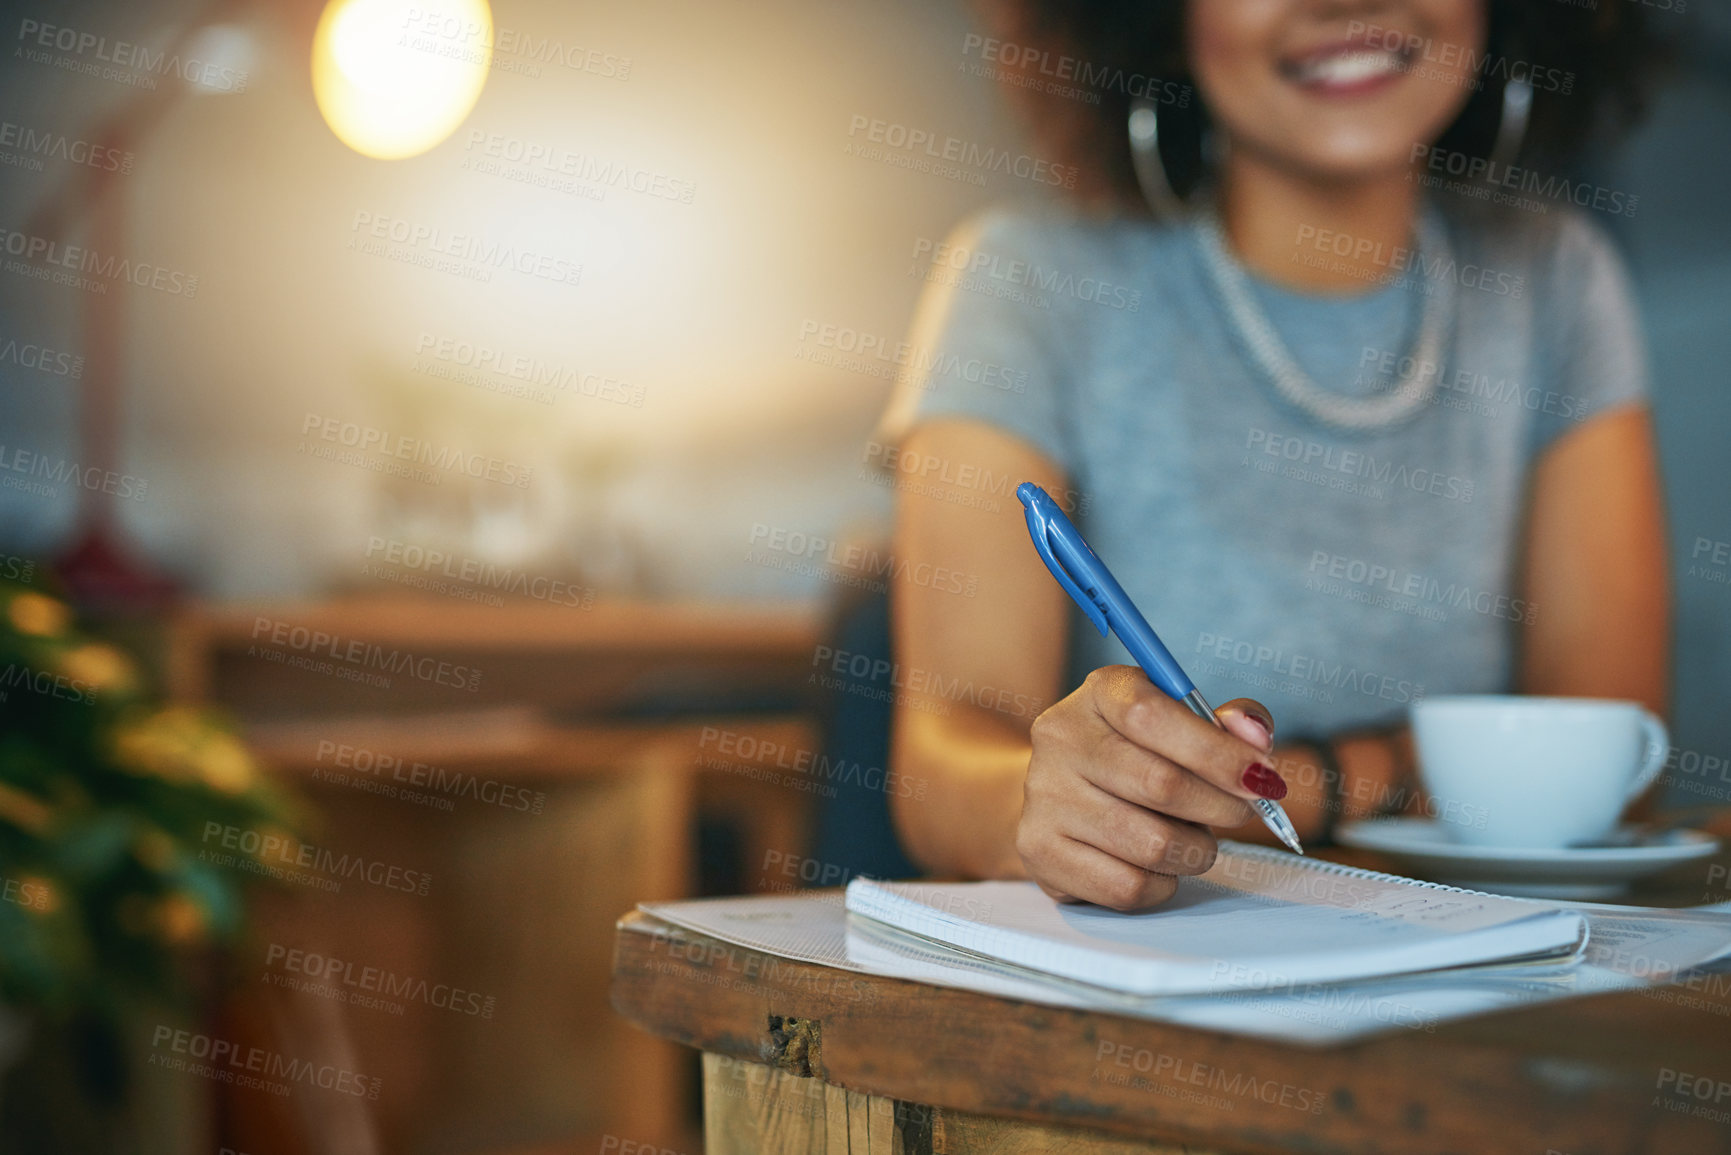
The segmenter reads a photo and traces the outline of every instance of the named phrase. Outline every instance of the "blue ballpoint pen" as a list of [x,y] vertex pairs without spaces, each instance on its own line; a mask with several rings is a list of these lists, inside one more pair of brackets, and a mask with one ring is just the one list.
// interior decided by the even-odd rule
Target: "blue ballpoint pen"
[[[1057,581],[1080,606],[1103,636],[1114,631],[1156,686],[1201,717],[1224,729],[1214,712],[1101,560],[1096,556],[1055,501],[1041,487],[1022,482],[1016,493],[1024,507],[1027,525],[1036,550]],[[1282,808],[1273,800],[1257,799],[1253,804],[1266,826],[1291,850],[1303,854],[1297,834]]]

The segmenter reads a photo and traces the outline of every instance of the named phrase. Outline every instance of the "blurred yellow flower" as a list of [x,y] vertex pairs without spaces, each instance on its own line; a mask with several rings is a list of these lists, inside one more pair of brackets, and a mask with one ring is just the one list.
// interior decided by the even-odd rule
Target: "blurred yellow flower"
[[44,830],[48,825],[52,815],[49,807],[31,795],[7,785],[0,784],[0,820],[4,820],[21,829],[35,833]]
[[128,657],[112,646],[101,643],[86,643],[61,655],[59,659],[60,671],[76,682],[81,681],[95,690],[113,690],[130,688],[134,681],[133,669]]
[[252,755],[240,741],[216,727],[195,707],[175,706],[125,720],[117,727],[113,740],[115,754],[126,768],[173,780],[198,780],[213,789],[230,794],[241,794],[253,785],[257,775]]
[[199,768],[207,785],[219,791],[231,794],[239,794],[252,787],[255,777],[255,766],[250,752],[238,741],[229,735],[219,732],[214,732],[209,735],[204,752],[199,761]]
[[173,943],[184,944],[204,937],[208,922],[202,906],[185,894],[175,893],[166,897],[158,907],[157,916],[158,925],[164,938]]
[[20,592],[11,598],[7,613],[12,626],[22,634],[37,636],[49,636],[65,632],[71,621],[71,611],[64,603],[36,592]]
[[133,772],[173,779],[183,779],[186,775],[186,759],[183,744],[168,726],[163,726],[164,714],[158,713],[139,717],[128,718],[117,725],[112,737],[113,750],[124,768]]

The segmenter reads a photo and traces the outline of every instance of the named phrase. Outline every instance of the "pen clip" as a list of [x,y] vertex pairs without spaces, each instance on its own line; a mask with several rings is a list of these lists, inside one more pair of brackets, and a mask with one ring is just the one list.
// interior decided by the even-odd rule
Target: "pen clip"
[[1055,579],[1087,615],[1103,637],[1110,633],[1108,620],[1102,608],[1093,597],[1080,588],[1055,554],[1049,536],[1057,519],[1068,521],[1051,497],[1039,486],[1025,482],[1018,486],[1017,495],[1025,508],[1025,518],[1034,547]]

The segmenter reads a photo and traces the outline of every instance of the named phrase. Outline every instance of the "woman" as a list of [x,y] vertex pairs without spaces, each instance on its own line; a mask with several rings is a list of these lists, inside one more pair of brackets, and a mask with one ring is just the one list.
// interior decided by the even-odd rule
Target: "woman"
[[[1063,213],[992,212],[954,237],[949,264],[986,272],[938,291],[924,305],[913,344],[937,369],[899,394],[885,423],[906,458],[947,464],[949,475],[1030,480],[1063,495],[1086,535],[1204,691],[1253,690],[1221,707],[1222,732],[1159,693],[1113,641],[1082,625],[1031,549],[1018,505],[905,494],[898,505],[897,551],[915,574],[925,564],[979,577],[973,597],[906,582],[894,593],[897,662],[939,676],[909,680],[894,721],[894,772],[921,780],[923,799],[892,793],[896,829],[913,859],[934,873],[1034,880],[1050,895],[1131,910],[1156,905],[1215,858],[1215,833],[1267,842],[1248,800],[1278,797],[1307,841],[1325,841],[1338,820],[1421,808],[1404,720],[1409,702],[1430,693],[1510,691],[1632,699],[1662,713],[1667,692],[1668,600],[1662,509],[1637,321],[1623,270],[1604,236],[1555,191],[1556,157],[1616,100],[1629,109],[1642,48],[1634,5],[1600,4],[1596,12],[1535,0],[1202,0],[1083,5],[1052,2],[1014,7],[999,59],[1096,78],[1101,103],[1052,101],[1045,124],[1076,150],[1100,197]],[[974,362],[1001,366],[990,387],[943,367]],[[1137,193],[1161,209],[1188,190],[1182,215],[1135,216]],[[1452,176],[1490,171],[1496,201]],[[1126,122],[1145,143],[1140,189]],[[1163,102],[1127,118],[1131,91]],[[990,684],[990,697],[945,689]]]

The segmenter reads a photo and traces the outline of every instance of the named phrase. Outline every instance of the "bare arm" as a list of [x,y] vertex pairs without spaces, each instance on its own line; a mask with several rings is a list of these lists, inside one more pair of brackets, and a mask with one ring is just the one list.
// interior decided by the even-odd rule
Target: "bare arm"
[[[916,428],[902,452],[954,475],[980,478],[972,493],[992,509],[909,492],[899,501],[896,554],[909,563],[895,591],[895,646],[906,689],[895,705],[894,773],[923,779],[925,790],[892,793],[896,825],[911,856],[930,872],[980,877],[1031,877],[1050,894],[1131,909],[1157,904],[1173,893],[1178,875],[1200,873],[1212,863],[1216,848],[1210,826],[1237,826],[1250,815],[1246,799],[1283,796],[1287,788],[1271,768],[1272,722],[1260,706],[1241,700],[1220,708],[1225,732],[1192,715],[1131,666],[1105,666],[1059,702],[1069,625],[1067,599],[1030,548],[1014,485],[1029,480],[1062,495],[1065,479],[1055,465],[1020,441],[979,422],[940,419]],[[916,578],[936,566],[976,579],[971,597]]]
[[[1065,595],[1044,570],[1029,544],[1014,486],[1028,480],[1055,492],[1063,489],[1063,476],[1049,460],[1018,440],[980,423],[955,420],[925,423],[912,431],[901,450],[958,477],[965,468],[982,479],[962,503],[904,491],[898,499],[895,555],[916,565],[926,562],[979,578],[972,598],[903,580],[894,590],[894,642],[897,659],[907,670],[937,672],[945,683],[991,685],[1043,707],[1055,700],[1061,683],[1068,630]],[[911,858],[930,872],[980,877],[1018,877],[1024,872],[1014,848],[1030,747],[1029,731],[1038,709],[999,711],[927,692],[899,698],[895,706],[892,762],[896,773],[925,781],[925,798],[892,797],[896,823]]]
[[1523,561],[1524,590],[1535,616],[1524,632],[1518,679],[1521,692],[1544,695],[1608,697],[1635,700],[1663,716],[1668,703],[1670,605],[1664,508],[1650,415],[1644,407],[1629,406],[1595,417],[1554,442],[1536,468]]

